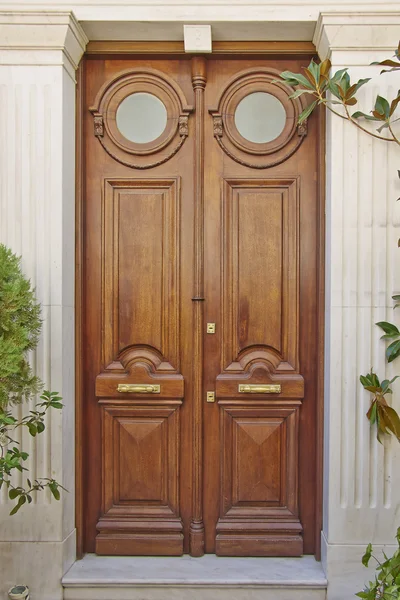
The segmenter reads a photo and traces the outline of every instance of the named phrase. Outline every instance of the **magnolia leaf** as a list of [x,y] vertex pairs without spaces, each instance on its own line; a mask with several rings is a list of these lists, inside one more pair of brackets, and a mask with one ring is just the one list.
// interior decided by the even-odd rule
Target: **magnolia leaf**
[[355,92],[357,92],[360,88],[371,80],[371,78],[363,78],[365,79],[360,79],[355,85]]
[[332,81],[336,83],[341,80],[343,76],[348,70],[348,68],[344,68],[336,72],[335,73],[331,78],[331,82]]
[[381,431],[381,432],[385,434],[390,432],[389,427],[389,422],[386,417],[385,406],[379,402],[377,402],[377,410],[379,417],[379,427]]
[[389,387],[390,383],[389,380],[386,379],[381,382],[381,389],[383,394],[390,393],[392,393],[392,391]]
[[328,85],[328,87],[330,91],[333,95],[339,99],[341,99],[341,95],[340,95],[337,83],[331,80],[329,80]]
[[320,64],[314,62],[314,60],[311,60],[307,70],[310,72],[316,82],[319,83],[320,77]]
[[360,377],[360,381],[361,383],[364,387],[368,385],[370,385],[371,382],[369,378],[361,375]]
[[375,373],[371,370],[372,371],[365,376],[360,376],[360,381],[364,387],[369,386],[373,386],[374,388],[375,389],[380,388],[380,383],[379,379]]
[[385,71],[385,69],[380,72],[380,74],[387,73],[395,71],[398,71],[400,68],[400,67],[394,67],[396,68],[386,69]]
[[400,68],[400,62],[397,62],[390,59],[386,59],[380,62],[372,62],[371,65],[385,66],[389,66],[393,67]]
[[398,414],[392,407],[388,406],[382,406],[382,410],[385,416],[385,420],[386,426],[397,438],[400,442],[400,419]]
[[346,90],[339,84],[337,84],[337,88],[339,93],[339,98],[343,100],[345,99],[346,94]]
[[377,386],[378,387],[380,386],[380,382],[378,377],[371,369],[370,377],[373,385]]
[[[399,70],[400,68],[400,63],[392,60],[390,59],[386,59],[380,62],[375,62],[371,63],[372,65],[387,66],[392,67],[391,69],[385,70],[385,69],[380,72],[380,74]],[[399,62],[399,53],[397,49],[396,51],[396,56]]]
[[291,99],[295,99],[299,97],[304,94],[312,94],[316,93],[312,90],[298,89],[300,90],[297,90],[292,94],[288,97]]
[[398,96],[391,102],[390,109],[390,116],[392,116],[396,109],[400,101],[400,94],[398,94]]
[[376,423],[377,415],[377,403],[375,399],[371,405],[366,415],[369,420],[370,420],[371,424],[375,424]]
[[280,74],[280,76],[284,79],[285,79],[288,84],[292,86],[297,85],[302,85],[308,89],[315,89],[307,79],[304,75],[297,73],[293,73],[289,71],[285,71]]
[[386,356],[389,363],[399,356],[400,352],[400,340],[399,340],[392,343],[387,347],[386,352]]
[[373,111],[371,111],[373,115],[377,121],[384,121],[386,119],[385,115],[375,110]]
[[357,104],[357,99],[353,97],[349,98],[351,99],[346,99],[344,103],[345,105],[352,106],[356,104]]
[[378,128],[377,129],[377,130],[380,134],[383,130],[388,128],[389,127],[389,123],[386,122]]
[[318,82],[311,71],[310,72],[309,68],[305,68],[304,70],[304,74],[305,76],[311,84],[314,89],[316,89],[318,85]]
[[388,118],[390,114],[390,108],[389,103],[387,99],[383,97],[378,95],[375,102],[375,110],[373,113],[376,117],[375,113],[376,113],[385,117],[386,118]]
[[374,121],[380,120],[372,116],[362,112],[363,111],[357,111],[351,115],[353,119],[364,118],[367,120]]
[[340,80],[340,86],[345,94],[345,96],[350,87],[350,77],[347,71],[348,70],[346,70]]
[[319,101],[315,101],[303,110],[299,117],[298,122],[300,124],[306,119],[307,119],[310,114],[312,113],[318,102]]
[[352,97],[361,87],[370,81],[370,78],[364,78],[366,79],[361,79],[350,87],[346,95],[347,99]]
[[377,322],[376,325],[380,327],[386,334],[395,334],[393,333],[400,335],[400,332],[396,325],[386,322],[382,321],[384,322]]
[[321,62],[320,67],[320,76],[323,78],[327,78],[331,68],[331,62],[329,59],[325,59],[325,60]]

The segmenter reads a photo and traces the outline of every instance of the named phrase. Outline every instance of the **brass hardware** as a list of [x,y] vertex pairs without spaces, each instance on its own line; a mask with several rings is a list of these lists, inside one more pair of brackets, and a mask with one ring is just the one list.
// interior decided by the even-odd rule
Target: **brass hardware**
[[117,391],[123,393],[160,393],[160,385],[138,384],[118,384]]
[[215,401],[215,392],[207,392],[206,396],[207,400],[207,403],[214,403]]
[[247,384],[240,384],[238,387],[238,391],[241,393],[254,393],[258,394],[273,393],[277,394],[281,393],[281,385],[279,384],[252,385]]
[[210,334],[215,334],[216,328],[216,324],[214,323],[207,323],[207,333]]

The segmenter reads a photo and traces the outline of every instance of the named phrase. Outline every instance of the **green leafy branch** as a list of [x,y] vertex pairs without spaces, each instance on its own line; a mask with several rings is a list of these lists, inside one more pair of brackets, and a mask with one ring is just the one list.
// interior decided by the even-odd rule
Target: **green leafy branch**
[[398,600],[400,597],[400,526],[397,530],[396,537],[398,548],[389,559],[383,551],[384,562],[380,562],[373,554],[373,548],[371,544],[368,544],[366,551],[362,558],[362,564],[367,568],[372,557],[377,563],[375,580],[370,582],[364,589],[355,595],[365,600],[375,600],[379,599],[386,600]]
[[[282,72],[280,76],[286,84],[296,89],[290,97],[294,99],[306,94],[314,100],[300,113],[299,124],[307,119],[318,105],[323,105],[334,114],[343,119],[350,121],[358,128],[373,137],[389,142],[394,142],[400,145],[400,139],[393,130],[393,125],[398,119],[394,116],[400,102],[400,89],[395,98],[390,102],[379,94],[376,98],[374,107],[369,115],[359,110],[350,115],[349,107],[356,105],[358,101],[356,95],[360,88],[370,81],[370,78],[361,79],[352,84],[347,68],[338,71],[330,77],[331,62],[327,59],[318,64],[313,59],[307,68],[304,68],[304,74],[287,71]],[[394,56],[395,60],[387,59],[381,62],[372,64],[391,66],[390,72],[400,70],[400,42]],[[373,132],[359,123],[360,119],[379,123],[378,133]],[[390,137],[379,135],[384,128],[388,130]],[[340,112],[332,106],[340,105],[344,112]],[[327,96],[327,91],[331,93],[332,99]]]
[[23,472],[27,470],[23,465],[29,455],[18,448],[19,443],[12,437],[12,432],[19,427],[26,427],[33,438],[45,430],[45,417],[48,409],[62,409],[61,397],[57,393],[45,390],[40,397],[41,401],[24,417],[19,420],[15,418],[9,410],[0,409],[0,490],[4,484],[7,488],[10,500],[16,500],[15,505],[9,515],[15,514],[26,503],[31,504],[33,492],[42,491],[47,487],[57,501],[61,498],[59,489],[65,489],[55,480],[51,478],[43,478],[35,479],[33,483],[28,477],[25,487],[13,485],[11,480],[13,471]]
[[[359,111],[350,113],[351,107],[356,105],[358,101],[356,95],[359,90],[370,81],[370,77],[361,79],[356,82],[352,82],[347,68],[341,69],[331,75],[331,62],[327,59],[318,64],[313,59],[307,68],[304,68],[302,73],[296,73],[289,71],[284,71],[280,76],[285,83],[294,89],[291,99],[295,99],[305,95],[310,97],[311,102],[304,108],[299,117],[299,123],[305,121],[313,112],[318,105],[322,105],[340,118],[348,121],[367,134],[375,138],[400,145],[400,138],[396,136],[393,127],[395,122],[400,120],[395,114],[400,102],[400,89],[394,99],[390,101],[382,96],[377,94],[374,106],[369,114]],[[381,434],[392,433],[400,442],[400,419],[398,413],[387,403],[385,396],[392,393],[391,385],[398,377],[380,382],[378,376],[372,371],[364,376],[360,376],[360,380],[364,388],[372,394],[371,403],[367,416],[371,424],[377,426],[377,437],[380,442]],[[376,324],[384,331],[382,339],[391,341],[386,350],[386,359],[390,363],[400,355],[400,332],[396,325],[383,321]],[[383,69],[381,73],[400,70],[400,41],[393,58],[373,63],[390,69]],[[360,119],[380,125],[375,133],[361,124]],[[395,308],[400,305],[400,294],[392,297],[396,301]],[[385,129],[388,136],[380,135]]]

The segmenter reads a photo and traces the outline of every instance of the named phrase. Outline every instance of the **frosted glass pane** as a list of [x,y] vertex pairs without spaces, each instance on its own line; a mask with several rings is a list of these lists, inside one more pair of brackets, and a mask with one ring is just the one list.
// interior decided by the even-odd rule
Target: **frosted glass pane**
[[153,95],[148,93],[135,93],[128,96],[122,101],[117,110],[116,117],[116,123],[119,130],[125,138],[136,143],[148,143],[158,138],[163,132],[167,123],[167,112],[166,108],[160,99]]
[[241,100],[236,109],[234,117],[236,127],[241,135],[246,139],[255,143],[264,143],[269,142],[277,138],[282,132],[285,126],[286,120],[286,112],[281,102],[274,96],[265,92],[256,92],[250,94]]

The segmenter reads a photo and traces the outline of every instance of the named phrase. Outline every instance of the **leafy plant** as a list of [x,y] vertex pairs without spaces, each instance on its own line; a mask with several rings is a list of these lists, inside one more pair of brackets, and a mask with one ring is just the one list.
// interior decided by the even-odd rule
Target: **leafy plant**
[[10,514],[15,514],[24,504],[32,502],[32,493],[48,488],[57,501],[60,497],[60,488],[64,489],[56,480],[49,478],[40,478],[33,481],[27,478],[25,487],[13,485],[12,473],[28,471],[23,463],[29,458],[28,453],[19,448],[19,444],[12,436],[17,428],[27,428],[30,435],[34,437],[45,430],[45,417],[48,409],[62,409],[61,397],[56,392],[44,391],[40,397],[41,401],[21,419],[17,419],[8,407],[27,400],[40,391],[42,383],[38,377],[34,375],[28,361],[27,353],[37,346],[41,329],[40,306],[35,297],[34,292],[29,281],[22,273],[20,259],[10,250],[0,243],[0,488],[7,486],[9,498],[16,502]]
[[4,484],[8,489],[8,495],[11,500],[16,500],[16,504],[9,514],[14,515],[26,502],[32,503],[32,492],[42,490],[47,486],[56,500],[60,499],[59,488],[65,489],[53,479],[45,478],[36,479],[33,483],[27,477],[27,488],[12,485],[11,475],[14,469],[20,472],[28,470],[22,464],[29,456],[27,452],[20,451],[16,445],[9,445],[19,443],[10,436],[11,431],[25,426],[33,437],[45,430],[44,418],[49,408],[62,409],[61,397],[55,392],[44,391],[40,398],[42,402],[36,404],[35,410],[31,410],[28,415],[19,420],[14,417],[10,411],[0,412],[0,490]]
[[400,526],[397,530],[396,537],[398,548],[395,552],[392,557],[388,558],[384,552],[384,562],[380,562],[373,554],[372,544],[368,544],[366,551],[362,559],[362,564],[367,568],[372,557],[377,563],[375,580],[370,582],[364,589],[355,595],[365,600],[400,600]]
[[[348,121],[367,134],[384,141],[400,145],[400,139],[396,134],[393,127],[395,122],[400,120],[395,114],[400,104],[400,89],[394,99],[389,100],[378,94],[373,108],[369,114],[359,110],[351,114],[351,107],[356,105],[358,101],[356,95],[360,88],[370,82],[369,78],[360,79],[356,82],[352,82],[347,68],[342,69],[331,75],[331,62],[327,59],[318,64],[313,59],[303,73],[296,73],[289,71],[284,71],[280,76],[286,84],[292,87],[294,91],[290,98],[298,98],[304,95],[310,96],[310,103],[301,113],[299,117],[299,124],[307,119],[318,105],[322,105],[339,117]],[[377,426],[377,437],[379,441],[382,434],[391,433],[400,441],[400,419],[398,413],[387,403],[385,396],[392,393],[390,386],[398,377],[380,382],[379,378],[371,369],[370,373],[359,378],[364,388],[372,394],[371,403],[367,416],[371,424]],[[400,355],[400,331],[397,326],[386,321],[376,323],[384,332],[382,339],[391,341],[386,349],[386,359],[390,363]],[[393,58],[371,64],[389,67],[380,72],[400,71],[400,41]],[[376,133],[361,124],[363,120],[369,122],[374,122],[379,125]],[[400,306],[400,293],[391,297],[396,301],[394,308]],[[381,135],[385,129],[387,135]]]
[[373,394],[370,408],[367,413],[367,417],[371,423],[377,425],[377,438],[380,442],[380,434],[390,433],[394,434],[400,442],[400,419],[398,414],[393,408],[389,406],[385,398],[386,394],[392,394],[392,390],[389,386],[400,376],[396,376],[390,380],[385,379],[381,383],[375,373],[371,369],[371,372],[365,376],[360,376],[360,381],[364,388]]
[[14,404],[27,400],[32,394],[36,394],[41,389],[41,381],[33,374],[27,358],[27,352],[34,349],[37,345],[41,328],[40,311],[40,305],[37,303],[29,281],[23,274],[20,265],[20,259],[5,246],[0,243],[0,407],[5,408],[9,403]]
[[[287,71],[282,72],[280,76],[287,84],[296,89],[291,97],[295,99],[307,93],[313,100],[302,112],[299,117],[299,124],[309,117],[317,106],[321,104],[340,118],[350,121],[357,127],[373,137],[389,142],[394,142],[400,145],[400,139],[396,135],[393,129],[394,122],[400,120],[394,117],[400,101],[400,89],[395,98],[390,101],[377,94],[374,107],[370,114],[359,111],[350,114],[349,107],[356,105],[358,101],[356,95],[360,88],[369,82],[370,78],[361,79],[352,84],[347,68],[342,69],[330,76],[331,61],[327,59],[318,64],[313,59],[307,68],[304,68],[304,74]],[[400,42],[394,56],[396,60],[388,59],[372,64],[390,66],[389,72],[400,70]],[[359,124],[358,119],[362,119],[379,123],[378,135]],[[390,137],[379,135],[383,129],[388,129]],[[340,113],[332,106],[339,105],[344,109]],[[326,96],[327,92],[331,92],[332,98]],[[382,69],[381,73],[388,72]]]

